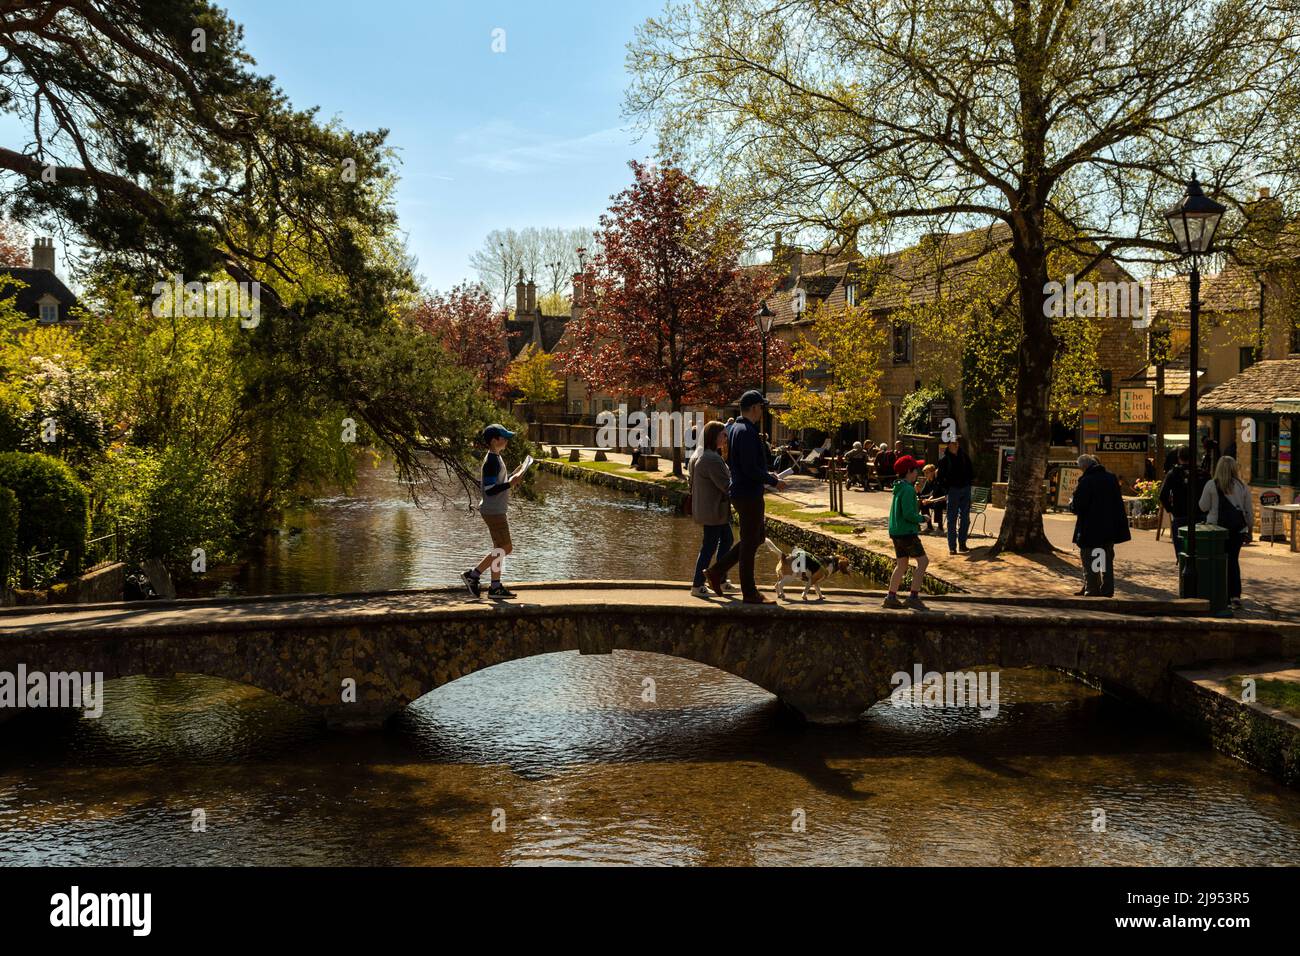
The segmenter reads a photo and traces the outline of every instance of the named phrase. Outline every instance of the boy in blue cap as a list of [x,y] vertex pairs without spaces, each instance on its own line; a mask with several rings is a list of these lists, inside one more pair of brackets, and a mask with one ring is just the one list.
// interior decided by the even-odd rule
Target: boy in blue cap
[[483,571],[491,569],[491,585],[487,593],[489,597],[510,598],[516,596],[505,588],[501,581],[501,571],[504,558],[513,552],[507,516],[509,493],[522,479],[522,474],[509,475],[501,454],[514,434],[498,424],[493,424],[484,429],[482,436],[488,447],[488,452],[483,461],[480,484],[482,496],[478,511],[487,525],[494,549],[475,567],[461,574],[461,579],[473,596],[477,598],[481,594],[480,578]]

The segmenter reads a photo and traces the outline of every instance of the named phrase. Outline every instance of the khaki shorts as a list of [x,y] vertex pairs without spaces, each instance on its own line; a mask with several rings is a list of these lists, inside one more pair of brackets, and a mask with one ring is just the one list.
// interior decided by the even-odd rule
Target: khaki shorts
[[512,550],[512,544],[507,516],[503,514],[499,515],[481,515],[489,530],[494,548],[508,552]]

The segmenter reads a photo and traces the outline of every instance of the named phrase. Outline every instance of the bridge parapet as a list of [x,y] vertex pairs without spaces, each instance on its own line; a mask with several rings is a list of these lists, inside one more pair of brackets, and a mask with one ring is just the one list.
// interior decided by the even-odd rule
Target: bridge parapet
[[193,601],[0,612],[0,672],[24,663],[30,671],[102,671],[106,677],[198,673],[250,684],[308,708],[332,725],[375,727],[407,704],[442,685],[487,667],[540,654],[572,651],[593,654],[630,650],[681,657],[724,670],[766,689],[817,723],[850,721],[890,693],[892,675],[921,665],[925,671],[949,672],[981,666],[1058,668],[1087,677],[1114,692],[1164,704],[1172,670],[1216,661],[1300,657],[1300,625],[1176,616],[1201,604],[1020,600],[1010,606],[964,595],[929,598],[930,611],[884,611],[877,595],[842,591],[826,592],[827,601],[755,607],[730,600],[693,598],[677,583],[564,582],[516,586],[516,602],[467,602],[462,592],[443,590],[351,595]]

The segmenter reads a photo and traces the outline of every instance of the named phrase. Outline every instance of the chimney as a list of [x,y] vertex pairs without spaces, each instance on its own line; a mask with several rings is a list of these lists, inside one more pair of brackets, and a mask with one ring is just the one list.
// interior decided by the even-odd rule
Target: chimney
[[534,282],[531,278],[527,283],[526,288],[526,298],[527,312],[531,314],[537,312],[536,293],[536,287]]
[[518,279],[515,289],[516,293],[516,305],[515,310],[517,317],[525,314],[527,310],[526,305],[526,287],[523,275],[523,269],[520,267]]
[[775,233],[772,255],[773,261],[779,261],[783,248],[783,234],[779,231]]
[[32,249],[32,268],[46,270],[52,273],[55,271],[55,253],[52,238],[44,238],[36,237]]

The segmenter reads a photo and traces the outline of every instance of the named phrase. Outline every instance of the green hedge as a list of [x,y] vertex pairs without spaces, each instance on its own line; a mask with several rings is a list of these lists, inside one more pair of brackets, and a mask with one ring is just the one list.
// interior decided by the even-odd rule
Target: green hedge
[[13,559],[17,544],[20,508],[17,497],[9,488],[0,485],[0,594],[5,590],[13,564]]
[[0,454],[0,485],[10,488],[16,495],[20,509],[17,533],[17,550],[19,554],[66,549],[69,557],[61,569],[63,574],[76,574],[81,570],[87,534],[89,500],[86,488],[78,481],[71,468],[59,460],[45,455],[9,452]]

